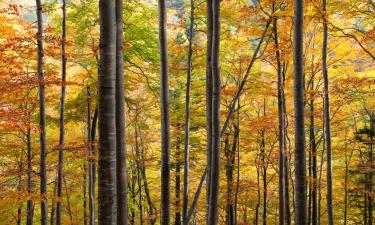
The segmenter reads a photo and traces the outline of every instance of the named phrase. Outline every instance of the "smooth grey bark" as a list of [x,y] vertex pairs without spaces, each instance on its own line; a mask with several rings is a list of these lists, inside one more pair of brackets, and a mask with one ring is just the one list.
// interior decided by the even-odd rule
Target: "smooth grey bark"
[[65,104],[66,86],[66,60],[67,60],[65,48],[66,42],[66,4],[65,0],[62,0],[62,21],[61,50],[62,72],[61,85],[60,108],[59,131],[59,142],[58,163],[58,167],[57,190],[57,198],[58,198],[56,206],[56,225],[61,225],[62,209],[62,179],[63,175],[64,157],[65,126],[64,119]]
[[211,57],[212,73],[212,132],[211,136],[212,140],[211,168],[210,175],[210,198],[209,205],[210,203],[208,218],[208,225],[216,225],[218,222],[218,205],[219,191],[220,169],[220,139],[221,135],[220,130],[220,108],[221,88],[221,84],[219,62],[220,36],[220,0],[212,0],[212,12],[213,10],[212,18],[213,24]]
[[100,20],[100,62],[98,107],[99,113],[98,117],[99,137],[98,185],[98,225],[113,225],[117,224],[116,183],[116,141],[115,108],[116,100],[115,96],[116,86],[116,21],[115,0],[100,0],[99,4]]
[[304,95],[303,52],[303,18],[304,0],[294,0],[294,34],[293,38],[294,44],[293,54],[294,58],[294,96],[295,138],[295,154],[294,152],[295,177],[295,225],[306,225],[307,221],[306,184],[306,158],[305,147],[306,143],[305,136],[305,124],[304,99]]
[[116,165],[117,199],[117,225],[128,225],[127,188],[126,154],[125,129],[125,114],[124,79],[123,54],[123,0],[116,0],[116,113]]
[[40,184],[41,206],[41,215],[40,219],[41,221],[41,225],[47,225],[48,221],[48,212],[47,189],[47,185],[46,158],[47,154],[46,131],[46,126],[45,103],[45,85],[43,69],[43,28],[42,7],[41,0],[36,0],[37,14],[37,47],[38,51],[37,68],[37,72],[39,84],[39,117],[40,139],[40,169],[39,173],[40,179]]
[[91,120],[91,97],[90,88],[91,87],[87,86],[87,134],[88,156],[88,187],[89,209],[89,225],[94,225],[95,223],[95,209],[94,205],[95,200],[94,195],[94,176],[95,170],[94,172],[93,167],[94,162],[93,160],[94,156],[92,136],[91,129],[92,129]]
[[326,139],[327,161],[327,207],[328,225],[334,225],[333,212],[333,207],[332,200],[333,196],[332,183],[332,156],[331,137],[330,114],[329,91],[329,81],[328,77],[327,58],[327,46],[328,32],[327,19],[326,0],[323,0],[322,4],[323,16],[323,35],[322,58],[322,67],[324,83],[324,106],[325,104],[324,111],[325,109],[324,115],[325,123]]
[[284,225],[285,217],[285,193],[284,195],[285,189],[285,168],[284,164],[285,154],[285,132],[284,134],[285,128],[283,100],[283,81],[281,64],[280,53],[277,25],[277,18],[273,18],[274,39],[276,50],[277,74],[277,86],[278,90],[277,94],[278,104],[278,120],[279,122],[278,127],[279,149],[279,165],[278,169],[279,175],[279,182],[278,186],[279,196],[279,225]]
[[160,52],[160,99],[161,121],[161,189],[161,208],[160,225],[170,225],[170,123],[169,100],[169,88],[168,65],[167,38],[166,23],[167,25],[166,4],[166,0],[159,0],[159,30]]
[[26,135],[27,141],[27,192],[29,196],[28,200],[27,201],[27,214],[26,225],[32,225],[33,223],[33,215],[34,207],[32,199],[30,197],[32,193],[33,180],[32,179],[32,156],[31,137],[31,129],[29,128],[28,127]]
[[188,207],[188,202],[189,180],[189,159],[190,125],[190,98],[191,86],[192,64],[192,48],[194,33],[194,0],[190,0],[190,22],[188,40],[189,44],[188,45],[188,58],[187,63],[188,67],[187,72],[186,91],[185,102],[185,126],[184,149],[184,163],[183,198],[183,204],[182,217],[184,222],[187,215]]

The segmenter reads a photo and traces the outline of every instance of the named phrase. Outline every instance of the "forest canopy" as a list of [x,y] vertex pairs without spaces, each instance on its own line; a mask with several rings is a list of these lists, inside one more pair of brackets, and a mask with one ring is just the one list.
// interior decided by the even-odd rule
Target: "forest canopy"
[[0,224],[83,225],[141,225],[145,224],[176,225],[254,225],[263,224],[296,225],[351,224],[372,225],[375,191],[373,151],[375,144],[375,2],[371,0],[155,0],[0,0]]

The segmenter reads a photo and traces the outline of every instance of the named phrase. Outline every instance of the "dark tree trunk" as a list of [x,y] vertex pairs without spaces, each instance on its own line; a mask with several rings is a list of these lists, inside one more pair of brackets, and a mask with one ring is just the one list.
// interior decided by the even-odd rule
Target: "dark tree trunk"
[[33,206],[33,202],[31,198],[33,182],[32,179],[32,175],[33,171],[32,166],[32,157],[31,138],[31,131],[29,127],[27,130],[26,139],[27,137],[27,191],[29,196],[27,202],[27,216],[26,225],[32,225],[33,223],[33,210],[34,212]]
[[87,217],[88,219],[87,210],[87,176],[86,171],[87,169],[85,164],[83,167],[83,175],[84,173],[83,178],[83,215],[84,225],[87,225]]
[[141,163],[142,165],[140,152],[139,135],[140,137],[138,123],[139,109],[139,105],[140,104],[136,103],[135,123],[134,130],[135,128],[135,150],[136,160],[135,158],[137,172],[137,176],[138,196],[138,202],[139,220],[139,224],[142,225],[143,225],[143,212],[142,193],[142,185],[141,178],[142,180],[141,173],[142,168]]
[[100,57],[99,90],[99,113],[98,118],[99,124],[99,160],[98,164],[99,168],[98,199],[98,219],[99,225],[113,225],[117,224],[116,184],[116,141],[115,108],[116,100],[115,96],[116,88],[116,22],[115,0],[108,1],[100,0],[99,4],[100,18]]
[[39,117],[40,139],[40,172],[39,170],[40,179],[41,211],[41,215],[40,219],[41,221],[41,225],[47,225],[48,221],[48,212],[47,189],[47,183],[46,160],[47,149],[46,138],[46,131],[45,98],[45,85],[43,69],[43,30],[42,11],[42,7],[41,0],[36,0],[37,14],[37,26],[38,28],[37,37],[38,57],[37,70],[39,85]]
[[87,86],[87,135],[88,157],[88,187],[89,209],[89,225],[94,225],[95,223],[95,209],[94,204],[95,200],[94,195],[94,178],[95,174],[94,165],[94,153],[93,148],[94,148],[92,139],[91,122],[91,97],[90,88],[91,87]]
[[279,125],[278,129],[279,147],[279,187],[279,206],[279,225],[284,225],[285,215],[285,208],[284,210],[285,202],[285,193],[284,195],[285,189],[285,180],[284,176],[285,172],[284,162],[285,156],[285,137],[284,131],[285,129],[283,105],[283,81],[281,63],[280,55],[280,51],[278,37],[277,22],[277,18],[274,18],[273,21],[274,34],[274,38],[276,50],[277,74],[278,100],[278,117]]
[[117,193],[117,225],[128,225],[127,193],[127,183],[126,160],[126,153],[125,130],[125,102],[124,89],[123,46],[123,0],[116,0],[116,171]]
[[213,17],[212,6],[212,0],[206,0],[207,14],[206,16],[207,20],[206,25],[207,23],[207,38],[206,61],[206,141],[207,139],[206,148],[207,171],[206,194],[206,225],[208,222],[208,217],[210,205],[210,187],[211,173],[212,137],[212,92],[213,88],[212,71],[212,63],[211,65],[212,58],[211,54],[212,48]]
[[61,225],[62,209],[62,179],[63,175],[64,153],[65,130],[64,117],[65,104],[66,86],[66,59],[67,59],[65,50],[66,36],[66,4],[64,0],[62,2],[62,35],[61,50],[62,72],[61,85],[60,108],[59,133],[59,143],[58,164],[58,168],[57,191],[57,196],[58,200],[56,206],[56,225]]
[[260,154],[257,152],[256,168],[257,172],[257,201],[255,211],[255,215],[254,224],[257,225],[258,225],[259,217],[259,210],[261,198],[260,187],[260,163],[259,158]]
[[[312,165],[311,170],[312,174],[311,195],[312,203],[311,208],[312,206],[312,212],[311,217],[312,225],[317,225],[317,220],[318,216],[317,211],[317,149],[315,137],[315,126],[314,105],[314,100],[313,98],[310,102],[310,145],[311,157]],[[314,90],[314,77],[312,77],[311,85],[311,89]]]
[[221,86],[220,74],[219,61],[220,37],[220,0],[212,0],[212,12],[213,10],[212,19],[212,45],[211,54],[212,76],[212,134],[212,150],[210,178],[210,191],[208,225],[217,225],[218,221],[219,179],[220,181],[220,139],[221,135],[220,124],[220,108]]
[[159,30],[160,52],[160,99],[161,121],[161,189],[161,208],[160,225],[170,225],[170,123],[169,100],[169,88],[168,65],[167,38],[166,23],[167,25],[166,0],[159,0]]
[[294,106],[295,128],[295,169],[295,225],[306,225],[307,221],[306,186],[306,165],[305,142],[304,101],[303,56],[303,18],[304,0],[294,0],[294,65]]
[[187,63],[188,67],[187,72],[186,91],[185,110],[185,126],[184,149],[184,170],[183,191],[183,207],[182,214],[183,222],[185,222],[187,214],[188,206],[188,202],[189,180],[189,159],[190,125],[190,98],[191,86],[192,64],[192,48],[194,33],[194,0],[190,0],[191,5],[190,18],[189,34],[188,41],[189,41],[188,48],[188,58]]
[[[263,212],[262,217],[263,221],[263,225],[266,225],[267,223],[267,196],[268,192],[267,185],[267,169],[266,154],[265,149],[266,151],[265,140],[265,134],[266,132],[264,128],[261,132],[261,144],[260,148],[261,150],[260,155],[262,170],[263,191]],[[264,98],[264,102],[263,109],[264,107],[263,115],[266,116],[266,102]]]
[[[175,182],[175,220],[174,224],[177,225],[181,225],[181,196],[180,192],[181,186],[181,161],[180,138],[177,133],[177,135],[176,146],[175,173],[176,173]],[[178,134],[179,132],[180,125],[178,122],[177,127],[177,132]]]
[[184,225],[188,225],[192,216],[192,215],[196,213],[196,208],[200,194],[202,190],[204,181],[206,180],[207,173],[207,169],[206,169],[203,174],[203,176],[202,176],[198,187],[196,192],[192,203],[188,211],[187,217],[186,218],[186,222],[185,220]]
[[327,42],[328,36],[327,17],[326,4],[326,0],[323,0],[323,36],[322,59],[322,67],[324,82],[324,98],[325,122],[326,138],[327,160],[327,205],[328,225],[334,225],[333,214],[333,207],[332,200],[333,196],[332,191],[333,193],[332,186],[332,155],[331,138],[330,115],[329,91],[329,84],[327,66]]
[[20,198],[22,191],[22,183],[23,165],[23,155],[21,152],[19,165],[18,172],[18,181],[17,190],[19,195],[18,195],[17,199],[18,203],[17,216],[17,225],[21,225],[22,215],[22,203]]

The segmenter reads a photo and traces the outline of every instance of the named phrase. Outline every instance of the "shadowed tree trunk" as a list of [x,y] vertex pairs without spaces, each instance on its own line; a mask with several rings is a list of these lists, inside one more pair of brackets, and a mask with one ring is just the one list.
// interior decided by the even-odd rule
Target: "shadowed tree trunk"
[[212,9],[212,0],[206,0],[207,15],[206,16],[207,20],[206,25],[207,23],[207,38],[206,61],[206,141],[207,139],[206,148],[207,171],[206,194],[206,223],[208,223],[208,218],[210,203],[210,190],[211,168],[212,142],[212,95],[213,86],[212,75],[211,55],[212,43],[212,32],[213,27],[212,14],[213,14]]
[[170,123],[169,100],[169,88],[168,65],[167,38],[166,23],[167,23],[166,6],[166,0],[159,0],[159,30],[160,52],[160,99],[161,121],[161,189],[161,212],[160,221],[161,225],[170,225]]
[[327,205],[328,225],[334,225],[333,215],[332,194],[332,154],[331,139],[330,116],[329,90],[329,84],[327,66],[327,44],[328,34],[327,19],[326,4],[326,0],[323,0],[322,4],[323,10],[323,36],[322,59],[322,65],[324,84],[324,98],[325,122],[326,138],[327,160]]
[[219,61],[220,37],[220,0],[213,0],[212,3],[212,44],[211,54],[212,76],[212,134],[211,136],[212,140],[211,168],[210,175],[211,173],[210,182],[210,192],[208,221],[208,225],[217,225],[218,221],[219,179],[220,181],[220,139],[221,135],[220,118],[220,108],[221,86],[220,74]]
[[32,157],[31,138],[31,131],[29,127],[27,130],[26,136],[27,140],[27,190],[28,194],[27,207],[27,216],[26,225],[32,225],[33,223],[33,210],[34,212],[33,206],[33,202],[31,198],[33,182],[32,179],[32,175],[33,171],[32,166]]
[[305,114],[304,109],[304,94],[303,53],[303,18],[304,0],[294,0],[294,37],[293,35],[294,47],[293,51],[294,59],[294,101],[295,133],[295,183],[295,225],[306,225],[307,221],[306,186],[306,169],[305,138],[305,125],[304,118]]
[[[310,144],[311,158],[312,164],[311,171],[312,175],[311,194],[312,203],[311,208],[312,206],[312,212],[311,217],[312,225],[317,225],[317,216],[318,218],[317,211],[317,149],[315,137],[315,125],[314,106],[314,97],[312,97],[313,99],[310,100]],[[314,76],[310,79],[312,79],[311,84],[311,88],[313,92],[314,89]]]
[[100,0],[99,4],[100,18],[100,57],[99,90],[99,104],[98,108],[99,112],[98,118],[99,132],[99,159],[98,164],[99,168],[98,172],[99,178],[98,189],[98,221],[99,225],[113,225],[117,224],[116,189],[116,139],[115,110],[116,98],[115,99],[116,83],[116,23],[115,0]]
[[57,196],[58,200],[56,206],[56,225],[61,225],[62,209],[62,184],[64,157],[64,146],[65,130],[64,125],[65,127],[64,120],[65,101],[66,89],[66,59],[67,59],[65,50],[66,36],[66,4],[64,0],[62,2],[62,33],[61,50],[62,72],[61,85],[60,108],[59,131],[59,143],[58,164],[58,168],[57,191]]
[[191,2],[189,34],[188,39],[189,44],[188,45],[188,58],[187,63],[188,67],[187,72],[186,91],[185,110],[185,126],[184,149],[184,170],[183,191],[183,209],[182,214],[183,222],[185,222],[187,214],[188,206],[188,202],[189,180],[189,159],[190,125],[190,92],[191,86],[192,64],[192,48],[194,33],[194,0],[190,0],[190,4]]
[[117,193],[117,225],[128,225],[127,194],[127,183],[126,160],[125,126],[125,109],[124,89],[123,46],[123,0],[116,0],[116,171]]
[[284,125],[283,98],[283,81],[281,64],[280,55],[280,51],[278,37],[277,22],[277,18],[274,18],[273,20],[274,38],[276,50],[277,74],[277,82],[278,92],[277,96],[278,102],[278,117],[279,125],[278,129],[279,147],[279,182],[278,186],[279,196],[279,225],[284,225],[285,215],[285,208],[284,210],[285,202],[285,196],[284,192],[286,191],[284,182],[285,180],[284,176],[285,172],[284,162],[285,156],[285,143],[284,145],[285,137],[284,131],[285,123]]
[[175,165],[175,213],[175,225],[181,225],[181,196],[180,192],[181,188],[181,152],[180,145],[181,141],[179,135],[180,123],[177,123],[177,135],[176,146]]
[[91,97],[90,88],[91,87],[87,86],[87,133],[88,155],[88,187],[89,209],[89,225],[94,225],[95,223],[95,213],[94,204],[95,200],[94,195],[94,176],[95,170],[93,170],[94,164],[93,157],[94,159],[94,150],[93,152],[94,145],[93,147],[91,128],[92,130],[91,123]]
[[43,30],[42,7],[41,0],[36,0],[37,14],[37,26],[38,30],[37,35],[37,41],[38,57],[37,70],[39,85],[39,118],[40,140],[40,166],[39,171],[40,179],[41,211],[41,225],[47,225],[48,221],[48,212],[47,189],[47,183],[46,160],[47,149],[46,138],[46,133],[45,96],[45,85],[43,69]]

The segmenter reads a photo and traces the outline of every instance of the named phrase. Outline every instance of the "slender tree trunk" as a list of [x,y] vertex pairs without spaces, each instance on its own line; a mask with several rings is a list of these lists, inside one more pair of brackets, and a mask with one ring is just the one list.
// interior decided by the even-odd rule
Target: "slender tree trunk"
[[159,0],[159,30],[160,52],[160,94],[161,125],[161,193],[161,208],[160,225],[170,225],[170,123],[169,100],[169,88],[168,65],[167,38],[166,24],[167,22],[166,1],[164,0]]
[[188,63],[187,76],[186,86],[185,115],[185,126],[184,149],[184,166],[183,197],[183,213],[182,211],[183,222],[185,222],[187,214],[188,206],[188,202],[189,180],[189,159],[190,125],[190,96],[191,86],[192,64],[192,48],[194,33],[194,0],[190,0],[191,5],[190,18],[189,36],[188,39],[189,42],[188,47],[188,58],[187,65]]
[[206,16],[207,20],[206,25],[207,23],[207,38],[206,61],[206,141],[207,139],[206,148],[207,171],[206,194],[206,224],[208,223],[208,219],[210,204],[210,187],[211,173],[212,137],[212,92],[213,88],[212,71],[212,63],[211,65],[212,58],[211,54],[212,48],[213,16],[212,18],[213,13],[212,8],[212,0],[206,0],[207,14]]
[[304,0],[294,0],[294,76],[294,95],[295,139],[295,189],[295,200],[296,204],[295,213],[295,225],[306,225],[307,221],[306,186],[306,166],[305,141],[304,102],[303,59],[303,18]]
[[99,168],[98,201],[98,219],[99,225],[113,225],[117,224],[116,184],[116,137],[115,112],[116,100],[115,96],[116,88],[116,21],[115,0],[108,1],[100,0],[99,4],[100,18],[100,62],[99,85],[99,135],[99,160],[98,164]]
[[331,138],[330,115],[329,91],[329,83],[327,65],[327,42],[328,36],[327,17],[326,4],[326,0],[323,0],[323,36],[322,59],[322,66],[324,82],[324,90],[325,120],[326,139],[327,157],[327,195],[328,225],[334,225],[333,214],[333,205],[332,200],[333,196],[332,191],[333,193],[332,186],[332,155]]
[[84,179],[83,186],[83,215],[84,225],[87,225],[87,217],[88,219],[87,210],[87,176],[86,171],[87,169],[85,164],[83,167],[84,176],[83,174],[83,181]]
[[[311,170],[312,174],[312,186],[311,190],[312,208],[312,212],[311,217],[312,225],[317,225],[317,216],[318,218],[317,211],[317,150],[315,136],[315,126],[314,105],[314,100],[313,98],[310,102],[310,149],[312,157],[311,156],[312,164]],[[314,90],[314,80],[312,80],[311,83],[311,89]],[[311,78],[314,79],[314,77]]]
[[236,186],[234,204],[234,225],[237,225],[238,204],[238,196],[240,187],[240,99],[238,99],[237,104],[238,109],[237,110],[237,119],[235,127],[235,132],[237,132],[237,174]]
[[210,194],[208,224],[206,225],[217,225],[218,221],[218,205],[219,191],[220,169],[220,139],[221,135],[220,118],[220,109],[221,87],[219,60],[220,38],[220,0],[212,0],[212,12],[213,10],[212,19],[212,47],[211,51],[212,79],[212,123],[212,153],[210,177]]
[[[317,208],[318,222],[317,220],[318,225],[322,224],[321,223],[321,200],[322,196],[321,192],[322,188],[322,176],[324,160],[325,148],[326,145],[325,144],[326,141],[325,136],[325,131],[324,129],[322,130],[323,134],[322,133],[323,141],[323,148],[321,154],[321,158],[319,174],[318,183],[318,204]],[[325,126],[324,117],[323,115],[323,127]],[[323,112],[324,110],[324,103],[323,105]]]
[[71,208],[70,200],[70,196],[68,190],[68,185],[67,187],[65,176],[63,176],[63,180],[65,188],[65,192],[67,199],[67,208],[69,215],[70,220],[70,224],[73,225],[73,216]]
[[21,225],[22,215],[22,203],[20,198],[22,191],[22,183],[23,165],[23,155],[21,151],[19,166],[18,171],[18,183],[17,188],[18,194],[17,201],[18,205],[17,216],[17,225]]
[[32,174],[33,171],[32,166],[32,157],[31,138],[31,131],[28,127],[26,137],[27,135],[27,190],[28,194],[27,207],[27,216],[26,225],[32,225],[33,223],[33,202],[31,197],[32,193],[32,185],[33,187]]
[[90,86],[87,86],[87,135],[88,157],[88,186],[89,208],[89,225],[94,225],[95,223],[95,211],[94,204],[95,200],[94,195],[94,176],[95,171],[93,170],[94,164],[93,157],[94,159],[94,153],[93,148],[94,148],[92,140],[91,131],[91,99]]
[[285,196],[284,192],[286,191],[284,182],[285,182],[284,176],[285,172],[284,171],[285,147],[284,140],[285,142],[284,133],[284,127],[285,127],[284,123],[283,100],[282,96],[283,92],[283,81],[281,64],[280,55],[280,51],[278,37],[277,22],[277,18],[274,18],[273,23],[274,34],[274,38],[276,50],[277,72],[278,81],[277,85],[278,89],[278,111],[279,129],[278,133],[279,143],[279,197],[279,225],[284,225],[285,215],[285,208],[284,210],[285,202]]
[[261,197],[260,188],[260,166],[261,166],[259,162],[259,154],[257,153],[256,167],[257,171],[257,201],[255,211],[255,217],[254,224],[257,225],[258,225],[259,217],[259,210]]
[[128,225],[127,194],[127,183],[126,160],[126,153],[125,130],[125,102],[124,89],[123,46],[123,0],[116,0],[116,69],[116,169],[117,191],[117,225]]
[[[51,205],[52,209],[50,213],[51,214],[50,219],[50,224],[53,225],[54,225],[55,221],[55,210],[54,205],[55,207],[54,197],[51,202]],[[56,196],[57,184],[57,175],[56,175],[54,183],[53,196]]]
[[265,157],[265,131],[264,129],[261,133],[261,147],[260,145],[261,151],[261,163],[263,171],[262,172],[263,190],[263,212],[262,217],[263,221],[263,225],[266,225],[267,223],[267,196],[268,192],[267,187],[267,168],[266,164],[267,164]]
[[63,175],[64,153],[64,146],[65,130],[64,125],[65,127],[64,120],[65,101],[66,85],[66,59],[67,59],[65,50],[66,36],[66,4],[64,0],[62,2],[62,35],[61,52],[62,70],[61,87],[60,108],[59,141],[58,167],[57,191],[57,196],[58,200],[56,206],[56,225],[61,225],[62,209],[62,179]]
[[[176,146],[176,152],[175,171],[176,172],[175,183],[175,225],[181,225],[181,202],[180,195],[181,197],[180,191],[181,187],[181,161],[180,138],[177,133],[177,135]],[[178,122],[177,127],[177,132],[178,134],[179,132],[180,125]]]
[[39,170],[40,179],[41,211],[41,225],[47,225],[48,221],[48,212],[47,189],[47,182],[46,159],[47,154],[46,133],[46,124],[45,117],[46,119],[45,110],[45,86],[43,68],[43,30],[42,7],[41,0],[36,0],[37,14],[37,25],[38,29],[37,36],[38,56],[37,71],[39,83],[39,118],[40,140],[40,172]]
[[193,214],[196,214],[196,209],[195,211],[199,198],[200,194],[203,188],[203,184],[206,179],[207,173],[207,169],[206,169],[203,174],[203,176],[202,176],[198,187],[192,203],[190,209],[188,211],[187,217],[185,222],[184,225],[188,225]]

